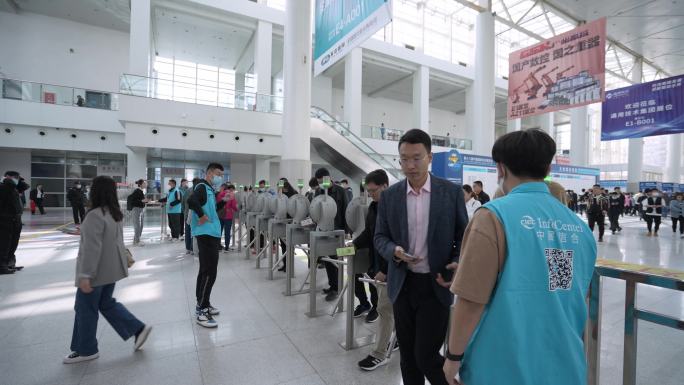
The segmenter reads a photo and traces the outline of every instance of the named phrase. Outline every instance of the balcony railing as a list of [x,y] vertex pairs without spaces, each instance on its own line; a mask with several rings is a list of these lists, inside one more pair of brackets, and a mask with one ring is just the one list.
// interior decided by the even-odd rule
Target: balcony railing
[[110,110],[118,110],[118,96],[116,93],[80,88],[61,86],[44,83],[40,83],[28,81],[2,78],[2,98],[7,99],[50,104],[79,107]]
[[[361,135],[363,138],[394,141],[399,141],[404,132],[404,130],[392,128],[388,128],[383,126],[362,125]],[[471,139],[453,138],[446,136],[432,135],[432,145],[446,147],[465,150],[472,150],[472,143]]]

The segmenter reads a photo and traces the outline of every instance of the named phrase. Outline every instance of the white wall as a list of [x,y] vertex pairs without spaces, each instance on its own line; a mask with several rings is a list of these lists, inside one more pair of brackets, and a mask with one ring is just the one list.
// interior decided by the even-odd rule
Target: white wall
[[[129,38],[127,33],[26,12],[15,14],[0,12],[0,72],[9,78],[106,91],[119,90],[119,76],[126,71],[128,63]],[[74,49],[74,53],[69,52],[70,47]]]
[[231,182],[237,185],[241,184],[246,185],[250,185],[254,183],[254,162],[237,162],[231,160],[230,165]]
[[[0,145],[4,147],[15,148],[60,150],[67,151],[78,151],[112,153],[119,153],[123,154],[128,153],[124,143],[124,133],[106,133],[95,131],[61,129],[48,127],[22,126],[12,126],[12,133],[8,134],[4,132],[4,127],[0,133]],[[0,159],[5,159],[5,149],[0,154]],[[42,136],[39,134],[42,130],[46,135]],[[76,138],[71,137],[72,134],[77,134]],[[104,136],[105,140],[100,139]]]
[[55,128],[55,127],[81,130],[90,130],[122,133],[123,129],[115,111],[69,106],[4,99],[0,99],[0,123],[8,126],[19,125],[41,126]]
[[[31,152],[30,148],[27,149],[0,149],[0,174],[1,179],[6,171],[14,171],[19,172],[21,176],[25,178],[30,185],[31,178]],[[8,144],[4,137],[0,136],[0,142],[3,146]]]

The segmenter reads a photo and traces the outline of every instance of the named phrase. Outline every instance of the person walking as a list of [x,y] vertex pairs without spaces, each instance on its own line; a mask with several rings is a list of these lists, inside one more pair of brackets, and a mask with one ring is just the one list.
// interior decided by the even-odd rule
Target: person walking
[[462,187],[464,194],[465,206],[467,211],[468,219],[471,220],[476,210],[483,205],[479,201],[475,199],[475,195],[473,190],[471,186],[465,183]]
[[609,198],[609,205],[608,214],[610,225],[610,229],[613,235],[618,231],[621,231],[622,229],[619,223],[620,214],[621,216],[624,210],[624,198],[617,189],[610,194]]
[[191,224],[192,235],[196,238],[198,247],[199,267],[196,285],[196,294],[197,304],[195,309],[196,321],[199,325],[208,328],[213,328],[219,326],[213,317],[220,314],[219,310],[211,305],[210,299],[212,290],[217,274],[218,259],[221,231],[217,210],[217,206],[222,205],[223,201],[217,204],[216,200],[214,186],[219,187],[223,182],[224,167],[218,163],[209,163],[206,172],[206,177],[193,186],[193,194],[188,200],[188,205],[192,211]]
[[14,274],[17,271],[23,269],[23,266],[16,266],[16,257],[15,253],[18,245],[22,228],[22,222],[21,217],[23,212],[23,208],[18,189],[20,174],[15,171],[6,171],[0,187],[0,275]]
[[67,199],[71,204],[74,222],[78,227],[83,220],[85,215],[85,206],[87,199],[84,189],[83,189],[80,181],[76,181],[73,187],[68,191],[67,195]]
[[36,188],[31,190],[29,195],[32,202],[31,207],[31,214],[34,215],[36,211],[37,207],[41,215],[45,215],[45,211],[43,203],[44,199],[46,195],[43,190],[43,186],[39,184]]
[[672,221],[672,225],[673,233],[677,234],[676,233],[677,229],[677,223],[679,223],[680,235],[681,238],[684,238],[684,193],[680,192],[681,193],[676,193],[675,198],[670,201],[670,214]]
[[141,237],[144,224],[144,214],[146,205],[149,201],[145,196],[145,192],[147,188],[147,181],[140,179],[135,182],[137,187],[127,198],[127,210],[131,212],[131,216],[134,228],[134,233],[133,246],[144,246],[145,244],[141,242]]
[[463,234],[468,222],[462,186],[430,174],[428,169],[432,159],[430,136],[422,130],[412,129],[403,134],[399,142],[400,166],[406,178],[391,186],[383,192],[379,203],[374,241],[377,251],[388,263],[388,293],[393,304],[396,332],[400,347],[402,379],[405,384],[423,384],[426,377],[432,385],[447,384],[442,369],[445,358],[439,353],[445,339],[449,316],[449,310],[454,298],[449,288],[453,273],[457,266]]
[[450,290],[458,297],[452,313],[446,361],[443,367],[444,375],[449,384],[457,384],[456,375],[460,374],[461,383],[494,385],[505,384],[525,385],[538,384],[569,385],[586,384],[587,368],[583,339],[588,311],[586,301],[597,254],[596,243],[586,224],[553,196],[544,180],[550,170],[556,147],[552,137],[540,130],[526,130],[509,133],[498,139],[493,146],[492,155],[504,196],[485,205],[477,211],[465,233],[458,269]]
[[595,225],[598,225],[599,233],[598,241],[603,243],[603,237],[605,230],[605,217],[609,208],[609,203],[608,198],[604,195],[600,185],[597,184],[593,186],[593,194],[590,195],[588,201],[588,207],[587,211],[588,225],[593,233]]
[[[223,202],[223,206],[218,212],[222,227],[222,231],[225,235],[225,245],[222,251],[226,253],[230,251],[230,245],[232,228],[235,212],[237,212],[237,201],[235,197],[235,186],[229,183],[217,196],[217,204]],[[219,240],[219,247],[221,246]]]
[[99,313],[101,313],[124,341],[134,336],[134,351],[142,348],[153,327],[141,322],[113,297],[116,282],[128,276],[128,260],[123,238],[123,216],[117,198],[116,184],[113,179],[107,176],[99,176],[93,179],[90,195],[90,207],[81,227],[79,249],[76,264],[76,275],[75,284],[77,288],[74,307],[75,313],[73,330],[70,348],[71,352],[62,360],[67,365],[99,358],[98,343],[96,336]]
[[[657,188],[647,190],[647,198],[643,201],[644,209],[644,218],[647,224],[648,231],[647,236],[658,236],[658,231],[661,223],[662,211],[664,206],[662,197]],[[655,222],[655,227],[652,226]]]
[[177,187],[177,182],[173,179],[169,179],[168,186],[169,189],[167,197],[160,199],[159,202],[164,203],[166,206],[168,221],[168,225],[171,232],[171,241],[180,241],[180,237],[183,214],[182,211],[182,194]]

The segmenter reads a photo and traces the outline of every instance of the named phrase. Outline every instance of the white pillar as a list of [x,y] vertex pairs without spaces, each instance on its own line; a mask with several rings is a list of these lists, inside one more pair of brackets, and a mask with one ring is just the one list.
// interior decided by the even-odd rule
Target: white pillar
[[126,163],[127,167],[126,180],[128,183],[132,183],[140,179],[147,179],[147,175],[146,171],[147,165],[147,148],[133,148],[127,147],[127,154]]
[[312,6],[312,1],[287,1],[286,6],[286,20],[284,34],[284,102],[282,139],[283,145],[282,159],[280,163],[280,175],[295,183],[299,179],[309,180],[311,173],[310,150],[310,140],[311,120],[310,116],[311,94],[311,86]]
[[235,72],[235,108],[246,108],[246,101],[244,91],[245,93],[245,73]]
[[588,109],[586,105],[581,107],[577,107],[570,110],[571,118],[571,138],[570,161],[572,165],[581,166],[587,166],[588,164],[587,152],[588,124]]
[[131,2],[130,28],[129,45],[129,73],[142,76],[149,76],[151,45],[151,9],[150,0],[137,0]]
[[667,166],[664,182],[668,182],[681,183],[681,170],[682,148],[682,137],[684,134],[673,134],[668,136]]
[[345,61],[344,110],[344,120],[349,123],[351,131],[357,136],[361,137],[362,111],[362,49],[357,47],[347,54]]
[[[474,154],[490,154],[495,137],[495,90],[494,86],[495,74],[495,36],[494,17],[490,10],[477,14],[475,26],[476,31],[475,54],[475,77],[472,86],[472,98],[474,102],[466,107],[472,110],[473,124],[469,129],[473,143]],[[489,8],[489,0],[478,0],[478,5]]]
[[[631,192],[635,192],[639,191],[639,183],[642,177],[643,169],[643,146],[644,148],[643,138],[634,138],[629,139],[628,150],[628,162],[627,171],[628,177],[627,190]],[[641,59],[637,58],[634,63],[631,76],[634,83],[641,83],[643,63]]]
[[257,24],[255,47],[255,71],[257,82],[257,94],[270,95],[272,82],[271,83],[272,53],[272,24],[270,23],[259,20]]
[[426,132],[430,133],[429,120],[429,84],[430,78],[429,67],[421,64],[413,75],[413,90],[412,94],[413,102],[413,128],[418,128]]
[[517,118],[519,119],[512,119],[507,121],[507,128],[506,133],[512,133],[510,132],[520,131],[522,127],[521,123],[521,119]]
[[553,112],[549,112],[538,116],[540,125],[540,129],[548,134],[555,139],[555,135],[554,114]]

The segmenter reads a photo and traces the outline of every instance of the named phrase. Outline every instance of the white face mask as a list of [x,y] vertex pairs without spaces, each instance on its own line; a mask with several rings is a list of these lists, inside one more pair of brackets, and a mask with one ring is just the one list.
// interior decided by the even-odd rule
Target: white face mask
[[[507,193],[504,189],[504,183],[505,179],[504,176],[499,176],[497,182],[498,187],[503,194],[506,195]],[[503,169],[503,166],[500,167]],[[498,171],[498,168],[497,169]]]

